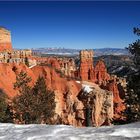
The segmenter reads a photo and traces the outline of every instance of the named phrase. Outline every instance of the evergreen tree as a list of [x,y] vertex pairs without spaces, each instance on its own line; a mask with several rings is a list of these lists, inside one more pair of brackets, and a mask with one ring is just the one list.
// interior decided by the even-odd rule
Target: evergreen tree
[[[127,48],[132,55],[133,57],[133,61],[135,66],[136,72],[131,74],[131,75],[128,76],[128,83],[127,88],[126,101],[125,101],[127,106],[126,110],[125,114],[126,112],[127,121],[130,122],[136,121],[140,121],[140,41],[139,39],[134,42],[135,43],[130,44],[128,48]],[[139,37],[140,33],[140,29],[138,28],[134,28],[134,33],[138,35]]]
[[29,62],[28,57],[25,57],[25,65],[29,67]]
[[25,73],[21,73],[17,76],[17,80],[15,84],[14,83],[14,87],[19,89],[20,90],[20,94],[16,97],[14,98],[13,102],[13,106],[16,112],[15,115],[15,117],[23,123],[29,124],[30,123],[40,123],[43,121],[47,123],[49,123],[49,119],[54,116],[55,102],[55,93],[47,89],[46,85],[45,80],[44,78],[39,76],[36,83],[33,88],[29,87],[28,84],[30,80],[30,79]]
[[28,85],[31,80],[31,78],[26,75],[28,74],[23,71],[21,71],[16,77],[16,82],[14,84],[14,89],[18,89],[22,94],[22,91],[27,90],[31,89],[30,88]]
[[49,120],[50,118],[54,116],[55,112],[55,96],[54,92],[47,89],[44,77],[41,77],[39,76],[35,85],[33,89],[33,97],[35,104],[35,106],[33,106],[36,111],[34,112],[36,117],[36,120],[39,124],[42,120],[43,119],[46,123],[50,123]]
[[22,71],[19,74],[18,76],[17,74],[16,81],[14,84],[14,89],[18,89],[19,90],[19,94],[13,99],[13,109],[14,109],[16,113],[14,115],[15,119],[17,119],[22,122],[25,122],[26,123],[27,118],[25,117],[27,113],[27,111],[28,113],[30,109],[31,111],[31,104],[30,104],[32,100],[32,90],[30,86],[28,85],[31,80],[31,78],[26,75],[28,74]]
[[13,109],[14,107],[16,114],[15,112],[14,117],[20,121],[21,122],[26,124],[31,123],[30,113],[32,112],[32,104],[33,106],[32,99],[32,94],[31,90],[27,89],[28,90],[24,90],[24,93],[22,90],[22,93],[16,97],[14,98],[13,103]]
[[7,102],[8,98],[5,93],[4,93],[2,89],[0,89],[0,122],[12,122],[12,114],[10,110],[10,107]]

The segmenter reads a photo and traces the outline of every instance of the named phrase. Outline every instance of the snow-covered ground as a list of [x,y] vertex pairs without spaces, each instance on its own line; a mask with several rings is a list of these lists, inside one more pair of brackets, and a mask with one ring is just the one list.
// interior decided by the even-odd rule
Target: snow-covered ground
[[71,126],[59,125],[34,125],[36,124],[28,125],[24,125],[4,124],[0,123],[0,140],[140,140],[140,122],[136,123],[128,124],[127,125],[99,127],[99,128],[92,127],[76,128]]

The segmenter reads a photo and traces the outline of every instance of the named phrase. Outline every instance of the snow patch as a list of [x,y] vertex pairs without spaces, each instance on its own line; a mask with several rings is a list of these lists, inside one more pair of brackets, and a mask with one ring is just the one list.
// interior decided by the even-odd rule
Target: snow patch
[[116,69],[111,72],[114,73],[115,73],[120,71],[123,70],[124,66],[120,66],[122,67],[119,67]]
[[36,65],[36,64],[29,67],[30,69],[36,66]]
[[83,84],[82,83],[83,91],[88,93],[92,91],[93,89],[92,90],[91,86]]
[[80,81],[75,81],[78,83],[80,83]]
[[0,123],[0,139],[5,140],[124,140],[129,139],[136,140],[140,140],[140,122],[136,122],[138,123],[134,123],[126,125],[106,126],[97,128],[95,127],[90,127],[76,128],[71,126],[61,125],[41,125],[43,124],[37,125],[38,124],[25,125],[5,124]]
[[82,84],[82,88],[84,92],[88,93],[92,91],[93,90],[91,85],[87,84],[91,82],[87,82],[83,81],[81,82],[79,81],[75,81],[80,84],[81,83]]
[[[131,138],[135,137],[139,137],[140,135],[140,128],[136,129],[132,128],[134,129],[126,128],[128,129],[121,129],[116,131],[109,135],[114,136],[122,136]],[[132,132],[133,132],[133,133],[132,134]]]

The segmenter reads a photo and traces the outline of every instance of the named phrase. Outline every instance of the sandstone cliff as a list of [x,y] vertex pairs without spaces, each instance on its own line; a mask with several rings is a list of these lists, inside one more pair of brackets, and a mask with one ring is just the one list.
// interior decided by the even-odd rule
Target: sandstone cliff
[[10,31],[7,30],[7,29],[0,27],[0,52],[7,51],[12,51],[11,37]]
[[113,108],[113,93],[106,90],[101,89],[97,84],[88,82],[82,82],[83,87],[84,87],[82,92],[78,95],[80,102],[81,100],[84,105],[85,110],[86,108],[87,110],[88,106],[91,111],[91,123],[93,126],[110,125],[113,118],[113,113],[114,115]]
[[[85,113],[86,103],[85,105],[85,100],[91,100],[90,103],[91,103],[92,111],[91,119],[92,125],[97,126],[103,125],[105,122],[109,123],[112,118],[113,111],[112,108],[112,103],[113,99],[112,98],[112,94],[109,92],[101,89],[98,85],[91,83],[90,83],[92,87],[92,91],[91,92],[87,94],[86,92],[82,90],[84,88],[81,86],[85,84],[81,83],[77,83],[77,82],[72,80],[68,81],[65,79],[60,77],[60,75],[56,72],[54,68],[52,68],[45,66],[36,66],[32,68],[31,69],[26,66],[23,64],[2,64],[1,62],[0,67],[0,88],[4,89],[4,90],[8,95],[10,98],[15,97],[18,92],[18,91],[14,90],[13,88],[13,84],[16,80],[16,75],[22,70],[26,72],[32,79],[32,82],[30,83],[31,87],[35,82],[39,75],[40,75],[44,76],[46,80],[46,84],[48,88],[55,91],[56,108],[55,110],[56,114],[52,120],[52,123],[56,124],[57,123],[67,124],[77,126],[85,126],[86,117]],[[62,120],[58,123],[58,118]],[[91,96],[85,96],[85,94],[89,95]],[[106,105],[109,104],[108,108]]]

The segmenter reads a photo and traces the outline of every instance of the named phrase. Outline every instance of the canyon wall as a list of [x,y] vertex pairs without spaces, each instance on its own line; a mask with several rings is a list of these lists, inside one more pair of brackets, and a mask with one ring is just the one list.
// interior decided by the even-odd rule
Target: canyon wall
[[56,103],[55,114],[54,118],[52,118],[52,124],[65,124],[77,126],[79,127],[86,126],[87,116],[86,112],[87,104],[85,104],[85,100],[90,102],[91,112],[90,118],[89,118],[91,122],[91,126],[109,125],[112,118],[113,110],[113,102],[112,104],[113,98],[112,93],[102,89],[97,85],[93,83],[86,83],[87,86],[91,86],[89,87],[93,90],[89,91],[91,92],[85,91],[85,83],[75,82],[77,81],[71,80],[69,81],[64,78],[61,78],[59,73],[56,72],[54,68],[51,68],[47,66],[36,66],[30,69],[26,65],[22,64],[11,64],[1,63],[0,66],[0,72],[1,70],[0,79],[0,86],[9,97],[11,99],[17,95],[18,91],[13,89],[13,84],[15,83],[16,79],[16,75],[21,71],[23,71],[27,73],[32,79],[30,86],[33,86],[39,76],[43,76],[45,79],[47,87],[55,92],[55,99]]

